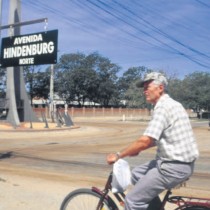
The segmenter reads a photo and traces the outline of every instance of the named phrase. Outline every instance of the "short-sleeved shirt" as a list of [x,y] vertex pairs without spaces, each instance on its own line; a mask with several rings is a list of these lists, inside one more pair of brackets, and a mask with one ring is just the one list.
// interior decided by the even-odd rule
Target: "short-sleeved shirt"
[[172,99],[168,94],[164,94],[158,101],[154,108],[153,116],[149,124],[144,133],[145,136],[149,136],[156,140],[155,141],[157,146],[157,159],[167,160],[168,161],[172,161],[191,162],[198,158],[199,154],[196,141],[193,132],[190,122],[189,117],[186,111],[182,105],[178,102]]

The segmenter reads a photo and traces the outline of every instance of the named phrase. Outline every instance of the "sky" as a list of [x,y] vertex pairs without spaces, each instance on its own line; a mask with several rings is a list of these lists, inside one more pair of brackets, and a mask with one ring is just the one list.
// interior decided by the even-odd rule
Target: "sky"
[[[98,52],[101,56],[109,58],[111,62],[116,64],[121,67],[120,73],[123,74],[128,68],[133,67],[143,66],[157,71],[162,70],[169,74],[174,74],[179,77],[183,77],[196,71],[210,72],[210,0],[20,0],[21,4],[21,21],[26,21],[44,18],[48,18],[48,24],[42,23],[24,26],[21,29],[21,34],[27,34],[41,32],[47,30],[51,30],[58,29],[58,58],[65,53],[83,53],[87,55],[94,52]],[[9,0],[2,0],[2,25],[7,25],[9,14]],[[9,33],[8,29],[1,32],[1,37],[7,37]]]

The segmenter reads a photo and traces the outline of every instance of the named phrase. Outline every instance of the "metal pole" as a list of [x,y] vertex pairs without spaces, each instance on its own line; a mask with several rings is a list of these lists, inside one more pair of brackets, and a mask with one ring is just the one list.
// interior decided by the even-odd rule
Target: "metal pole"
[[52,63],[51,67],[50,76],[50,105],[49,109],[50,107],[50,112],[49,114],[53,120],[55,118],[52,118],[54,110],[54,66]]
[[49,20],[46,18],[43,18],[39,19],[28,21],[13,23],[7,25],[1,26],[0,25],[0,30],[11,28],[13,28],[21,26],[29,25],[43,22],[47,22]]
[[[2,25],[2,0],[0,0],[0,28]],[[1,29],[0,31],[0,41],[1,39]],[[0,42],[0,50],[1,48],[1,40]]]
[[[0,0],[0,28],[2,24],[2,0]],[[1,36],[1,31],[0,33],[0,38]]]

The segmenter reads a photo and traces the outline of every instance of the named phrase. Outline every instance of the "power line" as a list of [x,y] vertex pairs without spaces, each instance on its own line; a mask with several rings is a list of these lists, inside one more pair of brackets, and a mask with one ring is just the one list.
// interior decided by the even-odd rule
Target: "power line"
[[[146,24],[142,24],[146,27],[150,28],[155,32],[156,32],[161,35],[176,43],[177,44],[178,44],[183,47],[199,55],[203,56],[207,58],[210,58],[210,56],[206,55],[206,54],[199,51],[191,47],[190,46],[183,43],[177,39],[171,36],[158,28],[152,24],[148,21],[138,15],[137,15],[126,7],[118,2],[115,1],[117,0],[113,0],[113,2],[114,2],[125,10],[129,12],[129,13],[133,15],[144,22]],[[136,20],[138,19],[132,18],[132,19],[138,23],[140,23]]]
[[[199,57],[205,59],[206,58],[210,58],[210,56],[205,53],[194,48],[175,38],[157,27],[149,21],[139,15],[137,15],[133,9],[129,6],[121,3],[121,2],[114,0],[112,2],[106,3],[108,1],[100,1],[102,0],[94,1],[90,0],[84,1],[69,1],[65,6],[71,5],[74,4],[78,7],[83,5],[82,10],[89,11],[93,19],[88,22],[88,20],[81,20],[80,18],[71,16],[70,14],[65,13],[58,8],[55,8],[51,5],[39,0],[35,1],[28,0],[26,1],[22,1],[24,4],[34,8],[39,11],[44,12],[49,12],[53,14],[67,23],[73,24],[81,30],[87,33],[91,33],[95,36],[102,37],[108,39],[113,39],[113,37],[106,38],[104,33],[98,30],[97,26],[95,26],[93,22],[97,19],[101,21],[104,24],[114,28],[119,31],[119,35],[117,37],[117,41],[121,41],[125,44],[133,45],[133,47],[137,47],[139,43],[135,46],[136,41],[148,44],[150,46],[154,47],[159,50],[163,50],[170,53],[174,53],[187,59],[197,64],[206,68],[209,68],[209,63],[200,61]],[[146,13],[149,9],[141,5],[139,1],[133,1],[128,4],[134,7],[142,7]],[[172,45],[167,43],[161,39],[161,37],[167,39],[173,43],[175,43],[177,46]],[[101,11],[107,14],[108,19],[101,15]],[[121,28],[119,23],[120,23],[128,27],[126,28]],[[189,54],[190,52],[199,58],[196,58]],[[157,10],[152,10],[160,16]],[[141,36],[136,32],[143,34],[145,38]],[[150,29],[152,33],[146,31],[146,29]],[[188,54],[184,51],[185,49],[189,51]],[[129,39],[122,35],[128,35]],[[182,47],[182,49],[177,49],[178,46]],[[142,29],[139,27],[141,26],[145,27]],[[197,2],[202,3],[201,1],[197,0]],[[69,10],[73,9],[69,6]],[[67,2],[65,0],[62,4]],[[186,26],[182,25],[184,27]]]
[[[109,14],[114,17],[126,24],[141,32],[145,35],[149,37],[162,44],[170,49],[171,49],[179,55],[184,57],[203,67],[208,68],[210,68],[210,65],[207,65],[202,63],[198,60],[193,58],[185,53],[165,43],[156,37],[152,35],[147,32],[140,29],[135,26],[122,18],[118,16],[114,13],[111,12],[107,9],[103,8],[95,3],[94,3],[90,0],[88,0],[90,3],[101,9]],[[114,8],[100,0],[97,1],[99,2],[107,8],[112,8],[112,9]],[[205,55],[197,51],[192,49],[193,48],[188,47],[188,49],[190,49],[198,54]],[[208,57],[210,56],[205,56]],[[115,11],[117,11],[116,9]],[[180,42],[179,44],[181,44]]]

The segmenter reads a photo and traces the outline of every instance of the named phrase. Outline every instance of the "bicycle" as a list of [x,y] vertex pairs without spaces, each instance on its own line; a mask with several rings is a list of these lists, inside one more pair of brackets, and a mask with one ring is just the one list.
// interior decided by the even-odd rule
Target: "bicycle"
[[[91,189],[81,188],[82,189],[77,189],[69,193],[64,199],[61,205],[60,210],[119,210],[119,206],[123,206],[124,202],[125,194],[123,193],[111,193],[112,171],[108,177],[104,190],[101,190],[96,187],[92,187]],[[172,196],[172,189],[167,189],[164,197],[161,203],[161,207],[155,210],[164,210],[167,202],[172,203],[178,206],[173,210],[210,210],[210,199],[199,198],[195,197],[176,196]]]

